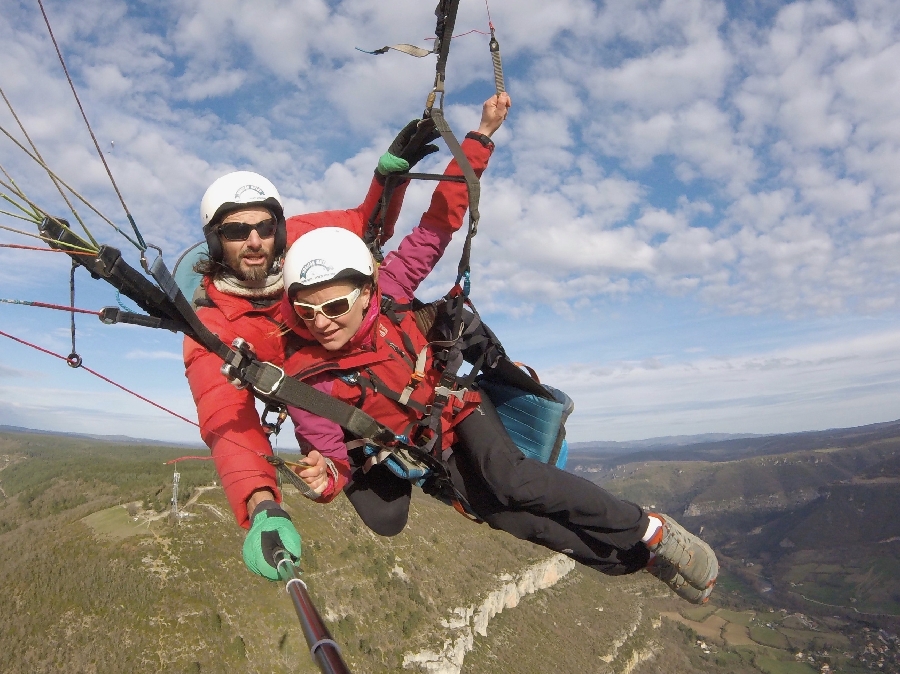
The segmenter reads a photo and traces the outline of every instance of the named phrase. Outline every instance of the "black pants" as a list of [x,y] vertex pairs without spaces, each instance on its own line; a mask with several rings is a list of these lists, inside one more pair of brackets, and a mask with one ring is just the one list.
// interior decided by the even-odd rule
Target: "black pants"
[[[650,551],[639,541],[648,524],[647,516],[638,505],[620,500],[592,482],[524,456],[508,436],[492,404],[486,400],[475,411],[457,426],[458,441],[448,462],[448,468],[455,487],[479,516],[492,527],[567,555],[610,576],[631,573],[646,566]],[[393,536],[406,526],[411,495],[411,484],[397,477],[381,465],[365,474],[357,467],[344,491],[367,526],[380,535]]]

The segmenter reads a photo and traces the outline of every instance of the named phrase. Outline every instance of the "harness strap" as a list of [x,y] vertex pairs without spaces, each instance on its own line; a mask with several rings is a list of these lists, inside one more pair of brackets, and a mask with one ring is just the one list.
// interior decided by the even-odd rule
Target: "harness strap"
[[426,345],[420,352],[416,361],[415,369],[411,375],[410,380],[400,397],[399,402],[405,405],[408,403],[410,396],[418,385],[425,377],[425,367],[427,359],[428,345]]
[[[427,408],[423,405],[415,401],[409,400],[408,397],[406,402],[400,402],[404,394],[394,391],[369,368],[365,368],[366,373],[374,391],[388,398],[397,403],[410,408],[422,414],[427,414]],[[367,378],[360,375],[360,381]]]
[[436,108],[429,111],[430,116],[435,122],[436,127],[462,170],[467,186],[469,206],[469,225],[463,248],[463,252],[458,267],[457,284],[470,269],[471,244],[472,239],[477,233],[478,224],[480,219],[479,207],[480,199],[480,181],[473,168],[445,119],[442,108]]
[[[382,298],[380,310],[393,324],[399,328],[402,320],[402,315],[414,308],[417,301],[404,304],[397,303],[392,297],[384,295]],[[409,336],[404,330],[400,329],[399,332],[405,348],[410,357],[415,358],[417,353],[416,348]],[[387,342],[392,346],[391,342]]]

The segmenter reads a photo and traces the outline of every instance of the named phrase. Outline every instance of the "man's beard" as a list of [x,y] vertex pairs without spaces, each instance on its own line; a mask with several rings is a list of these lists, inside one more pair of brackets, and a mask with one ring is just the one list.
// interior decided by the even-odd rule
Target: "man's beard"
[[245,267],[240,264],[246,254],[255,255],[259,254],[259,251],[248,249],[242,249],[238,256],[238,263],[237,267],[232,269],[235,276],[242,281],[247,282],[260,282],[265,280],[271,273],[274,261],[274,254],[267,257],[267,261],[265,265],[254,265]]

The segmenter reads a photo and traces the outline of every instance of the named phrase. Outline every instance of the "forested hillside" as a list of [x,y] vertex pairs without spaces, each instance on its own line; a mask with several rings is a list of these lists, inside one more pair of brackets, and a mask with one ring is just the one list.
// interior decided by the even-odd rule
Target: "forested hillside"
[[[711,604],[699,610],[676,599],[659,582],[643,573],[627,578],[607,578],[535,546],[465,520],[448,507],[425,496],[416,498],[408,529],[392,540],[371,535],[343,498],[328,506],[318,506],[289,491],[285,501],[304,537],[303,572],[312,594],[354,672],[487,672],[525,674],[532,672],[668,673],[813,672],[829,661],[851,672],[857,650],[865,648],[864,624],[845,619],[818,620],[812,628],[796,629],[799,619],[766,602],[740,574],[725,572]],[[28,434],[0,433],[0,606],[0,672],[314,672],[291,604],[281,585],[261,580],[245,570],[239,556],[243,532],[234,524],[209,462],[179,462],[181,518],[176,523],[168,516],[173,467],[164,463],[185,450]],[[855,657],[834,656],[834,644]],[[804,649],[804,662],[796,661],[796,650]]]

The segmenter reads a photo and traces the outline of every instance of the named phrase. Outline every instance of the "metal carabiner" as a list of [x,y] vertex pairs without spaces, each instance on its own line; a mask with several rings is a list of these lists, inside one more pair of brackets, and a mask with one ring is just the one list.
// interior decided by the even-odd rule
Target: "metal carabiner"
[[147,244],[147,246],[141,253],[140,261],[141,265],[145,271],[149,274],[151,273],[150,268],[152,266],[147,260],[146,255],[146,251],[152,248],[158,252],[158,258],[156,259],[163,257],[163,252],[161,248],[155,245],[151,244]]

